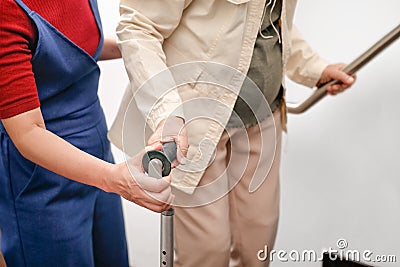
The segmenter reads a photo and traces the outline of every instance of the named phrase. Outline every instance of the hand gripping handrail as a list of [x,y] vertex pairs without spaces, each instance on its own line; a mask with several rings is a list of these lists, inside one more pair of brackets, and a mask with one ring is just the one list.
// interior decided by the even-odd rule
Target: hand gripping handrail
[[[400,23],[399,25],[377,42],[370,48],[365,52],[344,68],[343,71],[350,75],[354,74],[379,54],[400,37]],[[314,93],[303,102],[299,104],[288,103],[287,106],[288,113],[295,114],[300,114],[306,111],[327,95],[327,88],[331,85],[335,84],[339,82],[338,80],[334,80],[330,82],[323,85],[315,90]]]

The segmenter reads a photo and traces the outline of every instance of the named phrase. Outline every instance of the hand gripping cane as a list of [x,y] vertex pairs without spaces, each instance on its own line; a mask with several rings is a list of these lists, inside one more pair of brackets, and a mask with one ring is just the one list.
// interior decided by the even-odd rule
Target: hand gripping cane
[[[152,177],[159,179],[170,174],[171,168],[171,163],[176,159],[177,147],[176,142],[163,143],[163,147],[162,151],[153,150],[148,152],[143,156],[142,163],[144,169],[148,174],[151,178]],[[174,257],[174,207],[168,210],[161,213],[161,226],[160,239],[161,243],[160,254],[160,266],[162,267],[166,266],[173,267]]]

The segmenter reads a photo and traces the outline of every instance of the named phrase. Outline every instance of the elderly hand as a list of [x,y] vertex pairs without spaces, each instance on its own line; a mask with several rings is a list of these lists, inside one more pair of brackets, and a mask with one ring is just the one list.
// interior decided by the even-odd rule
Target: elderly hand
[[355,76],[353,77],[347,74],[343,71],[342,70],[346,65],[342,63],[338,63],[340,64],[332,64],[327,66],[323,72],[320,79],[317,84],[317,88],[333,80],[337,80],[341,83],[337,83],[328,87],[327,90],[328,94],[333,95],[335,95],[342,92],[353,85],[355,81]]
[[[146,150],[143,151],[131,159],[124,163],[113,165],[114,170],[114,175],[107,186],[110,190],[106,191],[116,193],[122,196],[122,197],[143,207],[159,213],[169,209],[174,198],[174,194],[171,194],[170,181],[170,176],[159,179],[153,178],[146,175],[142,166],[142,158]],[[149,150],[158,149],[162,148],[159,146],[153,146],[147,149]]]
[[185,127],[183,118],[173,116],[175,117],[170,117],[160,122],[155,131],[148,141],[148,145],[154,146],[155,145],[161,145],[162,143],[175,141],[177,145],[177,160],[172,163],[172,167],[176,167],[179,164],[184,164],[184,159],[187,155],[188,150],[189,146],[187,137],[187,133]]

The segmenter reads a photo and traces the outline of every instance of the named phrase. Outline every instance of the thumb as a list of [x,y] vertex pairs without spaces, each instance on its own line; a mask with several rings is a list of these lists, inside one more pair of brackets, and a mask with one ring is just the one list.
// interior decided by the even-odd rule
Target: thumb
[[166,176],[161,179],[163,179],[170,184],[172,180],[170,175],[168,176]]
[[332,78],[336,80],[338,80],[342,82],[343,84],[350,85],[354,82],[354,78],[343,71],[341,70],[335,70],[337,71],[333,72]]

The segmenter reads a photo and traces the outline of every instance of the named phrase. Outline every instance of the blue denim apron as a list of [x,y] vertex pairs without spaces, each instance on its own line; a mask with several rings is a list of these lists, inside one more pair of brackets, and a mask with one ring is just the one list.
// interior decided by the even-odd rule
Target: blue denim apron
[[[0,123],[0,228],[2,232],[1,247],[7,263],[10,267],[29,266],[39,267],[68,266],[128,266],[128,260],[123,217],[120,197],[67,179],[38,166],[22,157]],[[104,115],[97,94],[100,71],[97,62],[103,43],[103,35],[93,58],[36,13],[32,11],[20,0],[15,0],[26,12],[35,24],[38,31],[38,40],[35,53],[31,61],[41,104],[41,109],[47,129],[82,150],[106,161],[113,162],[109,143],[106,137],[107,128]],[[96,0],[89,0],[101,34],[102,31]]]

